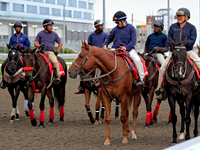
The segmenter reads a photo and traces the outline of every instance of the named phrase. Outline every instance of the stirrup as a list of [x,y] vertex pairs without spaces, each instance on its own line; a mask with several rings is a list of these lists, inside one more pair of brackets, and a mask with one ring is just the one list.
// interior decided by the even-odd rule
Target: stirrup
[[54,79],[54,83],[57,84],[59,84],[61,81],[58,75],[56,75]]
[[136,87],[140,87],[144,85],[144,81],[140,80],[140,81],[136,83]]
[[3,80],[0,84],[0,86],[3,90],[4,89],[7,87],[4,82]]

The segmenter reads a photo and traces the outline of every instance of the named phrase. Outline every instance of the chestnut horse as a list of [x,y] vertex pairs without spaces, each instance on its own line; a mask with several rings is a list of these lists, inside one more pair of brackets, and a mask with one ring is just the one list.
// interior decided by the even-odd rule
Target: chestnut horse
[[[67,68],[65,62],[62,58],[58,57],[57,58],[63,67],[65,74],[66,75],[61,76],[61,81],[59,85],[52,83],[52,86],[51,84],[51,74],[49,66],[49,59],[47,63],[39,50],[37,53],[35,48],[34,50],[28,48],[24,50],[20,50],[22,53],[23,65],[23,69],[25,72],[25,77],[27,80],[29,85],[28,92],[28,107],[29,109],[31,122],[33,126],[37,126],[37,122],[34,116],[32,105],[32,103],[34,100],[34,93],[38,93],[41,92],[40,111],[40,123],[39,127],[43,128],[44,126],[44,103],[46,95],[48,96],[49,100],[50,107],[49,124],[52,124],[54,119],[54,97],[58,102],[58,103],[60,111],[60,122],[64,122],[64,112],[65,92],[65,87],[67,79]],[[54,92],[54,96],[53,98],[52,92],[52,88],[53,86]],[[36,88],[40,90],[38,92]]]
[[20,120],[19,117],[19,111],[17,106],[17,102],[20,91],[22,92],[25,98],[24,103],[24,108],[26,116],[29,117],[28,106],[27,107],[28,99],[28,90],[26,84],[26,82],[21,78],[24,78],[23,73],[22,66],[23,68],[23,63],[20,55],[18,51],[19,50],[19,46],[17,47],[13,47],[15,46],[9,47],[11,46],[7,45],[8,50],[8,64],[7,62],[6,66],[2,66],[2,71],[4,68],[4,73],[2,76],[6,82],[9,93],[11,95],[12,101],[12,105],[13,109],[11,115],[10,123],[14,122],[14,120]]
[[123,125],[123,138],[122,143],[128,143],[127,136],[127,132],[130,132],[128,116],[129,116],[129,110],[133,102],[133,124],[132,139],[137,139],[136,134],[137,134],[136,129],[136,121],[138,114],[138,108],[140,104],[141,100],[141,89],[136,87],[135,85],[137,81],[134,79],[133,74],[122,57],[116,56],[113,51],[105,50],[101,48],[93,46],[89,46],[85,41],[82,41],[82,47],[80,52],[77,57],[72,64],[68,71],[69,77],[75,79],[81,70],[92,70],[96,67],[100,69],[103,75],[99,76],[100,80],[100,84],[102,88],[102,102],[105,107],[106,112],[106,116],[105,120],[107,129],[106,139],[103,145],[110,145],[111,134],[110,131],[111,115],[110,117],[111,109],[111,104],[112,100],[116,99],[116,101],[121,103],[121,115],[120,119]]
[[[171,109],[172,115],[171,120],[172,118],[173,130],[173,136],[172,134],[173,139],[172,143],[177,143],[177,139],[176,127],[177,117],[175,113],[175,105],[176,101],[178,103],[180,107],[181,121],[181,127],[180,134],[181,132],[179,139],[184,139],[184,135],[186,140],[190,139],[189,127],[191,122],[190,114],[191,110],[191,109],[196,100],[194,98],[195,93],[197,88],[196,84],[197,78],[194,67],[194,61],[192,65],[188,60],[187,58],[186,47],[185,47],[187,40],[187,36],[184,41],[185,42],[175,42],[171,39],[170,39],[172,46],[172,59],[170,64],[166,71],[166,88],[168,96],[168,101]],[[195,121],[194,136],[196,137],[198,134],[197,125],[197,121],[199,112],[198,111],[194,111]],[[184,122],[186,125],[186,135],[185,137],[184,130]]]

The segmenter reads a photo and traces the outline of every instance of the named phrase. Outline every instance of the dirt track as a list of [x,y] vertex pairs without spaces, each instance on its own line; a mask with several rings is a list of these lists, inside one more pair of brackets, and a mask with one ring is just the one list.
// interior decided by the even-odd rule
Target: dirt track
[[[54,149],[58,150],[73,149],[73,150],[78,149],[92,150],[97,149],[122,149],[145,150],[159,150],[171,146],[172,138],[172,129],[171,125],[167,125],[166,123],[168,119],[169,107],[167,101],[162,103],[160,109],[158,116],[158,123],[149,128],[144,128],[144,124],[146,115],[146,110],[144,101],[142,100],[139,110],[139,114],[137,122],[137,134],[138,140],[133,140],[129,139],[129,144],[122,144],[122,125],[120,121],[114,121],[114,115],[115,105],[113,101],[111,115],[112,119],[111,124],[111,133],[112,137],[110,146],[104,146],[103,144],[105,140],[106,132],[106,127],[105,122],[99,125],[92,125],[89,121],[84,105],[84,94],[78,95],[73,94],[77,89],[79,81],[68,78],[66,92],[65,114],[64,123],[59,123],[59,112],[55,108],[55,119],[53,125],[48,125],[49,107],[48,100],[46,97],[44,114],[45,120],[45,128],[43,129],[39,128],[37,124],[36,128],[32,126],[30,120],[25,115],[23,108],[23,96],[21,93],[18,102],[18,109],[19,107],[21,121],[16,121],[13,123],[9,123],[10,115],[12,110],[11,103],[11,99],[7,89],[4,90],[0,89],[0,149],[32,149],[36,150],[41,149]],[[34,113],[37,120],[39,123],[39,109],[40,93],[35,97],[34,108]],[[91,109],[94,116],[95,112],[95,106],[96,98],[92,95],[91,104]],[[179,109],[177,109],[178,118],[177,127],[177,132],[179,137],[180,125]],[[193,118],[192,116],[191,133],[191,137],[193,137]],[[130,122],[130,127],[132,127],[132,118],[131,114],[129,118]],[[154,100],[153,106],[153,110],[156,104]],[[179,144],[182,141],[178,140]]]

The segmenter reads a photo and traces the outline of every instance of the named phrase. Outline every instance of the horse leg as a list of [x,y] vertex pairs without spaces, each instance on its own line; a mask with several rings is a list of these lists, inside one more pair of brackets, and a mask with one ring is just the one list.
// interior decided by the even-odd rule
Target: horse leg
[[28,118],[30,117],[28,109],[28,95],[27,91],[24,87],[23,85],[21,88],[21,90],[23,94],[25,99],[24,102],[24,109],[25,113]]
[[[44,105],[46,94],[46,89],[45,91],[46,87],[47,86],[44,86],[41,91],[41,95],[40,106],[39,105],[40,109],[40,122],[39,126],[40,128],[44,128],[44,110],[45,106]],[[50,106],[50,111],[52,111],[51,108]]]
[[102,99],[101,94],[101,88],[98,88],[98,93],[96,105],[96,112],[95,123],[94,124],[98,125],[99,123],[99,112],[101,100]]
[[157,100],[157,103],[154,110],[153,115],[153,123],[157,123],[157,117],[160,106],[161,102],[161,100]]
[[177,121],[177,117],[175,113],[175,100],[174,100],[172,95],[169,95],[168,98],[168,103],[169,103],[172,114],[171,121],[172,119],[173,130],[173,134],[172,135],[173,139],[172,143],[177,143],[177,139],[175,138],[177,138],[176,125]]
[[16,116],[15,120],[20,121],[19,115],[20,113],[18,109],[18,106],[16,106]]
[[85,88],[85,107],[87,112],[90,119],[90,122],[93,123],[95,122],[94,118],[90,109],[90,103],[89,105],[91,95],[91,91],[89,89]]
[[49,125],[53,123],[54,117],[54,99],[52,95],[52,91],[51,88],[49,89],[47,89],[46,93],[49,100],[50,109],[49,118],[49,122],[48,123]]
[[102,101],[104,102],[102,102],[105,107],[106,113],[106,118],[105,119],[107,132],[106,130],[107,134],[106,132],[106,142],[105,140],[104,145],[110,145],[110,141],[111,135],[110,130],[111,116],[110,118],[111,106],[111,100],[108,96],[107,98],[102,92]]
[[34,116],[33,110],[34,112],[33,108],[33,104],[32,106],[34,99],[34,93],[32,88],[30,86],[28,89],[28,105],[29,111],[31,122],[32,125],[35,126],[37,125],[37,122]]
[[142,95],[145,101],[146,105],[147,114],[145,123],[145,127],[148,128],[150,124],[150,120],[151,110],[151,104],[149,96],[147,95],[148,91],[147,88],[144,88],[143,92],[142,90]]
[[172,114],[171,110],[170,110],[168,118],[168,120],[167,124],[172,124],[172,119],[171,121]]
[[190,135],[189,128],[191,121],[190,115],[192,104],[192,95],[189,95],[187,99],[186,97],[186,115],[185,119],[186,127],[186,135],[185,140],[186,140],[190,139]]
[[101,110],[100,120],[99,123],[103,122],[104,118],[104,115],[105,107],[106,106],[102,105]]
[[116,106],[115,115],[115,121],[118,121],[119,113],[119,103],[116,102]]
[[17,105],[17,101],[19,96],[20,90],[20,85],[18,85],[15,89],[15,94],[13,103],[13,107],[16,108],[16,116],[15,120],[19,120],[18,121],[20,120],[19,115],[19,111]]
[[184,125],[185,121],[184,123],[185,115],[185,108],[184,103],[180,103],[180,105],[179,103],[180,107],[181,121],[181,127],[179,139],[182,140],[185,138],[184,131]]
[[133,103],[133,113],[132,111],[133,119],[133,126],[132,135],[131,139],[135,139],[136,141],[137,137],[136,134],[137,136],[136,126],[136,122],[138,115],[138,108],[141,102],[141,92],[140,91],[136,93],[135,92]]
[[197,104],[195,104],[194,113],[195,122],[194,131],[193,130],[194,137],[198,136],[198,123],[199,109],[199,105]]
[[14,89],[10,86],[8,86],[8,90],[10,95],[11,95],[12,101],[12,108],[13,106],[12,110],[11,115],[10,123],[14,122],[15,116],[16,106],[15,108],[13,107],[14,101],[14,96],[15,98],[14,93]]

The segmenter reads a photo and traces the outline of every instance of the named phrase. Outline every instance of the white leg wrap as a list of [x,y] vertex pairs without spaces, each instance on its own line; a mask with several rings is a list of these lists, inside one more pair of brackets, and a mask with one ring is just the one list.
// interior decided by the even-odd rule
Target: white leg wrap
[[185,139],[185,135],[184,132],[180,134],[179,138],[180,140],[184,140]]
[[137,138],[137,137],[133,130],[132,131],[132,135],[131,139],[132,139],[136,140]]
[[24,111],[28,111],[29,110],[28,107],[28,100],[25,99],[24,102]]
[[16,114],[20,114],[20,113],[17,106],[16,107]]
[[12,111],[11,116],[15,116],[15,114],[16,108],[13,108]]

